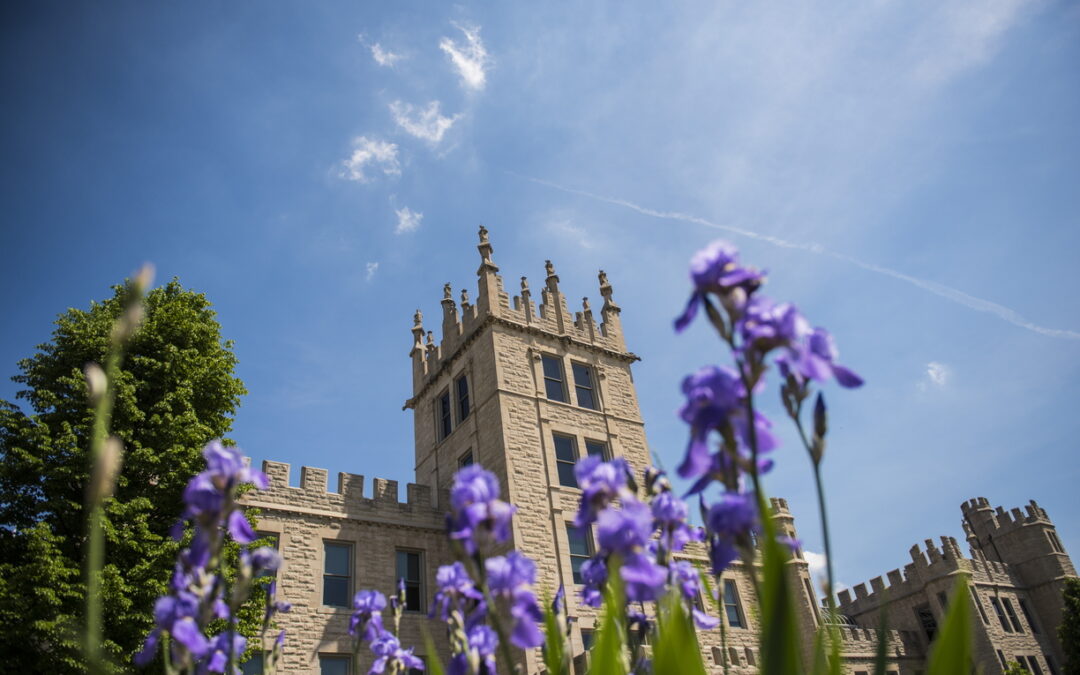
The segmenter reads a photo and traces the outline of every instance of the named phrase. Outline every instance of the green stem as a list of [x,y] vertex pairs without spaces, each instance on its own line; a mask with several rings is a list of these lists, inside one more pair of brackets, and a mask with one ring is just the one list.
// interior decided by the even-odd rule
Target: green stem
[[[834,588],[833,560],[831,550],[831,538],[829,532],[826,504],[819,462],[814,461],[812,446],[808,439],[801,421],[801,402],[793,418],[801,440],[811,459],[814,475],[825,551],[826,563],[827,585],[826,593],[829,607],[830,615],[834,613],[834,602],[833,598]],[[830,621],[834,619],[831,615]]]

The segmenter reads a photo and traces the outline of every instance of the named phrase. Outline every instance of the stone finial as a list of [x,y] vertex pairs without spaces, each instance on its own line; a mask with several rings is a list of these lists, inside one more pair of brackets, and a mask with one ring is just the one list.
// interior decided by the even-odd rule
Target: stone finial
[[482,225],[480,225],[479,232],[479,243],[477,248],[480,253],[482,261],[481,266],[481,273],[485,268],[489,268],[496,273],[498,270],[492,259],[493,248],[488,237],[488,230]]
[[451,283],[447,282],[444,286],[444,295],[443,300],[452,300],[452,292]]
[[486,227],[481,224],[479,227],[479,239],[481,244],[490,244],[489,240],[488,231]]
[[521,278],[520,287],[522,292],[525,293],[529,291],[529,287],[527,279],[524,275]]
[[423,341],[424,329],[422,323],[422,313],[418,308],[414,315],[414,324],[411,330],[413,335],[413,351],[423,348]]
[[547,277],[551,277],[556,276],[554,266],[551,260],[545,260],[545,268]]
[[414,314],[414,327],[422,327],[423,316],[421,311],[418,307]]
[[426,335],[426,348],[428,352],[433,352],[436,348],[433,337],[433,331],[428,331]]
[[460,300],[462,306],[465,307],[469,305],[469,301],[467,289],[461,289]]
[[583,300],[583,313],[587,313],[591,312],[591,309],[588,297],[584,297]]
[[604,270],[600,270],[598,274],[598,278],[600,286],[600,292],[604,300],[603,311],[620,311],[619,306],[612,300],[613,289]]

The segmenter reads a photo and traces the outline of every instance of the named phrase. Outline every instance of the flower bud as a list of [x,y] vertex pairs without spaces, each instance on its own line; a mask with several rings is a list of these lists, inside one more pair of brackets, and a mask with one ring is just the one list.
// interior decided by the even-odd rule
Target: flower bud
[[819,392],[815,402],[814,413],[814,435],[824,439],[827,433],[827,412],[826,407],[822,393]]
[[141,301],[137,301],[125,308],[121,315],[114,324],[112,332],[112,339],[114,343],[121,343],[125,342],[133,336],[141,323],[144,315],[144,310]]
[[144,295],[149,288],[153,281],[155,273],[154,265],[150,263],[144,263],[132,281],[133,288],[140,296]]
[[105,394],[108,386],[108,380],[106,375],[102,368],[95,362],[89,362],[84,367],[84,374],[87,384],[88,400],[91,405],[97,405]]
[[91,502],[98,502],[107,498],[114,493],[116,478],[122,464],[123,447],[121,441],[116,436],[111,436],[106,439],[94,464],[88,486],[88,497]]

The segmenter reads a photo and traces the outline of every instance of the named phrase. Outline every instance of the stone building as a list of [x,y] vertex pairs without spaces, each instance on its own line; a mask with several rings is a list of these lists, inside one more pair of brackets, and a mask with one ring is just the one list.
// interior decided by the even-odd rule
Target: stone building
[[[275,538],[285,561],[278,574],[278,593],[294,607],[278,621],[289,633],[281,672],[333,674],[366,670],[371,660],[366,648],[354,657],[347,631],[352,593],[364,587],[390,593],[399,577],[406,581],[409,610],[402,619],[401,641],[424,652],[423,624],[443,659],[449,648],[440,626],[427,620],[438,566],[452,561],[445,535],[445,508],[453,475],[460,467],[477,461],[499,478],[504,498],[518,506],[511,544],[538,562],[537,594],[551,596],[561,584],[567,588],[570,614],[576,617],[570,646],[580,671],[592,639],[597,612],[577,602],[575,576],[580,565],[593,551],[592,535],[572,528],[580,494],[573,475],[574,462],[587,454],[625,457],[637,471],[651,462],[631,371],[638,357],[627,349],[612,288],[602,270],[598,276],[602,306],[595,313],[587,299],[572,313],[550,261],[537,303],[524,276],[513,299],[504,288],[486,229],[480,228],[478,288],[474,302],[463,289],[457,302],[448,283],[443,291],[440,341],[426,330],[419,310],[414,317],[411,352],[413,394],[404,407],[413,411],[416,483],[409,483],[402,503],[397,482],[375,478],[366,494],[363,476],[340,473],[331,492],[326,469],[301,467],[299,487],[291,487],[288,464],[264,462],[272,489],[247,495],[247,504],[260,510],[259,531]],[[891,598],[911,608],[889,617],[899,630],[889,631],[890,672],[907,675],[921,671],[926,652],[924,609],[960,570],[971,572],[984,601],[1003,591],[1018,599],[1015,610],[1039,619],[1042,632],[1000,631],[987,622],[980,657],[1002,648],[1007,655],[1032,655],[1052,674],[1044,655],[1061,656],[1049,635],[1060,612],[1060,577],[1074,572],[1064,552],[1043,560],[1022,554],[1036,543],[1023,522],[987,512],[981,502],[964,505],[978,559],[963,562],[955,548],[889,577],[893,586],[912,587],[910,595],[893,592]],[[712,673],[753,673],[759,661],[754,588],[739,562],[721,579],[719,604],[708,608],[725,622],[726,643],[718,630],[700,634],[703,656]],[[875,617],[882,595],[878,578],[872,595],[856,586],[856,599],[840,595],[852,623],[843,630],[848,673],[869,670],[877,642]],[[800,551],[788,565],[803,635],[812,635],[821,619],[807,564]],[[783,499],[771,500],[779,530],[795,538],[794,519]],[[540,649],[518,653],[527,674],[542,670]],[[1051,537],[1054,528],[1038,509],[1030,525]],[[706,563],[703,547],[688,550],[685,557]]]

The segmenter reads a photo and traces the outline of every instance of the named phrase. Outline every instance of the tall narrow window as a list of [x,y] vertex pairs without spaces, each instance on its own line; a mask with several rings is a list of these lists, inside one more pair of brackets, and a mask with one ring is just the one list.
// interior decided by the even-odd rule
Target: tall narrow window
[[1003,669],[1008,669],[1008,664],[1007,660],[1005,656],[1001,650],[996,650],[996,652]]
[[584,651],[589,651],[592,649],[594,642],[594,631],[590,629],[581,628],[581,634]]
[[455,381],[455,389],[458,407],[458,418],[459,422],[465,420],[468,416],[470,412],[470,404],[468,382],[466,375],[462,375]]
[[396,554],[396,572],[398,580],[403,580],[405,588],[405,611],[425,612],[423,587],[422,554],[417,551],[403,551],[399,550]]
[[989,625],[989,620],[982,603],[974,587],[971,587],[972,598],[979,612],[982,621],[984,625]]
[[1002,602],[1007,615],[1014,629],[1018,633],[1022,633],[1024,632],[1021,624],[1009,598],[1002,598]]
[[324,557],[323,604],[328,606],[343,607],[349,607],[349,598],[351,582],[351,546],[347,544],[328,542],[324,542]]
[[264,654],[260,651],[256,651],[248,660],[241,664],[240,669],[241,675],[262,675],[264,671]]
[[579,487],[573,470],[578,458],[575,438],[556,434],[553,438],[555,448],[556,462],[560,485],[568,487]]
[[586,452],[587,456],[597,456],[606,461],[609,455],[607,451],[607,444],[601,441],[585,440]]
[[1011,633],[1013,631],[1005,615],[1000,602],[997,597],[991,597],[990,600],[1001,625],[1004,631]]
[[338,655],[320,654],[319,659],[320,675],[349,675],[351,671],[351,660],[349,656],[345,655]]
[[1039,665],[1035,656],[1030,655],[1026,657],[1027,659],[1028,669],[1032,675],[1043,675],[1042,669]]
[[567,397],[565,388],[563,368],[561,359],[547,355],[542,355],[542,363],[545,386],[546,397],[550,400],[562,402],[567,402]]
[[571,523],[567,523],[566,528],[569,545],[569,552],[574,584],[580,584],[584,583],[581,571],[582,566],[594,553],[591,537],[591,531],[587,528],[577,528]]
[[1032,615],[1024,599],[1022,597],[1017,599],[1021,610],[1032,630],[1036,634],[1040,633],[1039,627],[1034,620]]
[[452,432],[452,412],[450,395],[449,391],[444,391],[437,399],[436,407],[439,441],[445,439]]
[[725,579],[723,582],[724,589],[723,596],[725,612],[727,617],[729,627],[736,628],[745,628],[745,624],[739,600],[739,596],[736,584],[733,579]]
[[577,402],[578,406],[594,410],[598,409],[593,373],[592,367],[584,364],[573,362],[572,366]]
[[945,592],[938,592],[937,596],[942,609],[942,614],[946,613],[948,609],[948,605],[947,596]]
[[[259,531],[256,536],[262,541],[258,545],[272,548],[280,553],[279,537],[278,533]],[[266,577],[274,577],[278,574],[275,570],[261,570],[257,578]]]
[[1063,553],[1064,550],[1056,534],[1056,532],[1048,530],[1047,532],[1047,536],[1050,542],[1052,550],[1057,553]]
[[474,461],[472,450],[471,449],[459,457],[458,464],[458,469],[468,466],[472,465]]
[[936,621],[930,609],[929,605],[923,605],[916,608],[915,612],[920,623],[928,640],[931,642],[936,634],[937,626]]

